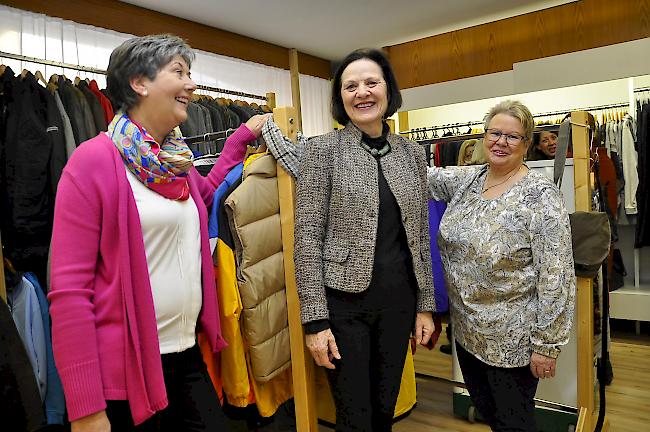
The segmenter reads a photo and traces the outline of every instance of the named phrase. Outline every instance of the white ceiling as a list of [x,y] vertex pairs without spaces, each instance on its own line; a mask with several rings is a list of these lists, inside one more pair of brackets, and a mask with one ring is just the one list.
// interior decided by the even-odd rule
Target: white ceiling
[[237,1],[217,0],[126,0],[129,3],[282,46],[331,60],[338,60],[354,49],[362,47],[378,47],[391,45],[506,18],[571,2],[576,0],[331,0],[241,0]]

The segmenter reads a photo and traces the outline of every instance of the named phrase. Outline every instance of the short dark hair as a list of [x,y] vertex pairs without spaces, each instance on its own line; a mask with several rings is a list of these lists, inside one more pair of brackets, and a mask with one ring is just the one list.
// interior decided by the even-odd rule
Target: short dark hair
[[114,49],[110,56],[109,65],[107,69],[107,91],[117,105],[116,109],[127,111],[135,106],[139,101],[138,96],[130,86],[130,79],[142,76],[154,80],[161,68],[168,64],[177,54],[190,66],[196,55],[185,41],[177,36],[169,34],[161,34],[130,38]]
[[402,97],[392,68],[387,58],[382,51],[375,49],[358,49],[347,55],[342,61],[335,73],[332,86],[331,105],[332,115],[336,121],[343,125],[347,124],[351,120],[346,112],[341,95],[342,79],[341,81],[342,74],[349,64],[355,61],[363,59],[368,59],[380,66],[387,88],[387,97],[388,105],[385,114],[385,118],[393,115],[402,105]]

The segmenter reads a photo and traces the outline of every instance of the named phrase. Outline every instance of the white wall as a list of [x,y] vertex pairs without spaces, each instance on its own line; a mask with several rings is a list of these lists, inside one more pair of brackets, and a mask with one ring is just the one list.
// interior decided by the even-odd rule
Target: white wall
[[[532,112],[543,112],[629,101],[629,91],[625,78],[641,76],[650,72],[650,38],[514,64],[514,70],[407,89],[402,91],[404,103],[401,111],[409,111],[409,124],[410,128],[428,126],[435,124],[480,120],[488,108],[504,97],[516,97],[529,104]],[[633,87],[650,85],[650,77],[634,79]],[[424,108],[445,106],[443,110],[418,112]]]
[[[600,83],[588,84],[564,88],[496,97],[429,108],[409,111],[409,128],[415,128],[454,123],[482,120],[488,110],[499,101],[506,99],[516,99],[527,105],[533,114],[557,111],[567,111],[595,106],[620,103],[625,103],[629,102],[628,79],[620,79]],[[634,88],[650,84],[650,76],[634,78]]]

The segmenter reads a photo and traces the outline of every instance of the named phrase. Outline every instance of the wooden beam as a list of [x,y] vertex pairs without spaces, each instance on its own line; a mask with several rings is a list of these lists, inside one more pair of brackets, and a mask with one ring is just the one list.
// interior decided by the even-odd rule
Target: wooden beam
[[[115,0],[68,0],[61,2],[52,2],[45,0],[2,0],[3,4],[20,9],[120,32],[139,36],[151,34],[173,33],[187,40],[193,48],[218,54],[289,70],[289,62],[287,56],[287,48],[230,32]],[[303,60],[302,73],[326,79],[330,79],[330,61],[305,54],[300,54]]]
[[[584,407],[586,411],[584,430],[593,430],[594,398],[594,335],[593,306],[593,280],[589,278],[577,277],[576,286],[576,306],[575,310],[577,330],[577,399],[578,407]],[[590,168],[589,130],[587,126],[588,113],[581,111],[571,113],[574,168],[575,211],[591,211],[592,190]],[[606,335],[603,335],[603,343],[606,343]]]
[[[299,301],[297,293],[293,255],[294,251],[295,192],[295,183],[292,177],[278,163],[278,184],[280,203],[280,210],[287,305],[290,336],[292,371],[297,432],[318,432],[316,404],[314,384],[315,380],[314,364],[311,356],[307,351],[304,341],[304,335],[301,322]],[[296,111],[290,107],[273,109],[274,120],[285,136],[295,140],[297,131],[296,124]]]
[[409,88],[475,76],[512,70],[515,63],[594,48],[650,37],[650,0],[582,0],[559,6],[476,26],[387,47],[386,48],[401,88]]
[[295,120],[296,118],[296,126],[297,130],[302,131],[302,122],[301,107],[299,71],[299,57],[297,49],[289,49],[289,59],[291,82],[292,101],[293,107],[296,111]]

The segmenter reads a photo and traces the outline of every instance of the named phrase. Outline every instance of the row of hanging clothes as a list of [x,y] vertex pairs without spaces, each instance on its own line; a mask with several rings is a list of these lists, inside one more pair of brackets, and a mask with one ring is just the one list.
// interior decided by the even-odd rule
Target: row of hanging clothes
[[427,159],[429,166],[436,166],[441,167],[484,163],[483,153],[480,145],[476,145],[481,140],[483,135],[482,128],[477,128],[478,122],[469,122],[456,124],[439,126],[428,128],[417,128],[407,132],[408,138],[424,146]]
[[[249,102],[242,100],[234,100],[219,96],[215,97],[205,94],[195,94],[187,109],[187,120],[179,126],[184,137],[189,137],[201,135],[216,131],[224,131],[230,129],[236,129],[254,115],[272,112],[270,107],[265,104],[260,105],[255,102]],[[190,146],[195,156],[216,155],[222,151],[225,138],[198,142]]]
[[32,271],[44,282],[53,218],[54,198],[61,173],[68,159],[79,144],[105,130],[113,115],[113,109],[109,99],[94,80],[85,80],[78,77],[72,80],[63,75],[52,75],[47,82],[40,71],[33,73],[26,69],[17,75],[10,67],[0,67],[0,164],[2,168],[0,176],[0,200],[3,210],[0,216],[0,226],[7,255],[17,268]]
[[34,273],[28,272],[24,273],[16,271],[10,260],[5,258],[3,263],[5,276],[6,299],[0,300],[0,341],[0,386],[2,390],[0,409],[3,421],[13,431],[34,431],[39,430],[64,431],[65,401],[62,384],[54,362],[50,329],[49,306],[44,288]]

